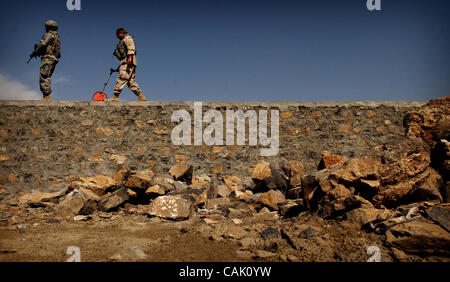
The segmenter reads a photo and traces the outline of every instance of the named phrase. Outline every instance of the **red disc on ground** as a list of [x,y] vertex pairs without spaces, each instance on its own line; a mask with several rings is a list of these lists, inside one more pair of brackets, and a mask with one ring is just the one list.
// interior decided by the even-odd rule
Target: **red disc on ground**
[[94,93],[93,97],[93,101],[104,101],[108,98],[107,97],[106,93],[100,91],[95,93]]

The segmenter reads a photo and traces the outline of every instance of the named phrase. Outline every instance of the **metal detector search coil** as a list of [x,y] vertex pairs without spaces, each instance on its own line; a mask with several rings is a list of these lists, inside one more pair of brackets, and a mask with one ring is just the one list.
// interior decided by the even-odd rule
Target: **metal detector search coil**
[[99,92],[94,93],[92,100],[95,101],[104,101],[109,98],[105,95],[107,94],[101,91],[97,91]]
[[118,68],[116,69],[112,69],[111,67],[109,75],[106,82],[105,82],[104,86],[102,90],[94,93],[92,99],[94,101],[106,101],[108,98],[106,94],[104,91],[109,81],[112,74],[112,73],[117,72],[118,72]]

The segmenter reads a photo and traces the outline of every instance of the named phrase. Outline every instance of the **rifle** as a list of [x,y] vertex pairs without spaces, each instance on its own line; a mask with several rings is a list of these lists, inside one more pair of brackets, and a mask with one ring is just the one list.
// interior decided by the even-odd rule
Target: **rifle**
[[30,57],[28,61],[27,62],[28,65],[30,61],[34,58],[36,58],[34,56],[30,55]]
[[30,61],[34,58],[38,57],[38,55],[36,53],[36,49],[38,45],[36,43],[34,46],[34,51],[30,54],[29,58],[30,57],[28,61],[27,62],[28,65]]

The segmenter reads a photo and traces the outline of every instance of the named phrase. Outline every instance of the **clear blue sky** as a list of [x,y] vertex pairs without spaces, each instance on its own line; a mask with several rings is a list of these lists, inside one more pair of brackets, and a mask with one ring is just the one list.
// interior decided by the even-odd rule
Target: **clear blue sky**
[[[60,100],[90,100],[93,92],[101,89],[111,67],[117,66],[117,61],[112,55],[116,44],[115,29],[123,26],[135,38],[138,51],[137,81],[150,101],[283,101],[346,100],[425,100],[450,94],[450,0],[382,0],[382,11],[369,12],[366,7],[366,0],[257,1],[253,0],[167,0],[163,1],[125,0],[81,0],[82,11],[70,11],[66,9],[66,0],[22,0],[17,1],[2,1],[1,31],[3,36],[1,47],[0,74],[38,93],[38,59],[27,65],[28,56],[45,31],[43,25],[47,19],[55,19],[60,25],[59,33],[62,41],[62,58],[56,69],[54,77],[54,98]],[[127,87],[121,95],[121,100],[137,100]],[[111,96],[115,75],[105,91]]]

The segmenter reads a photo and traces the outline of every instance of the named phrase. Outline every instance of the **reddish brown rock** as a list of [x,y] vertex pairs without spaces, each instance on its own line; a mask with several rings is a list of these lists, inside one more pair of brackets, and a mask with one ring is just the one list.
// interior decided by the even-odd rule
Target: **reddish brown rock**
[[226,186],[233,191],[242,191],[245,189],[243,185],[242,184],[242,178],[239,176],[223,176],[223,180],[225,185]]
[[185,179],[188,184],[190,184],[192,177],[193,170],[192,166],[185,164],[187,163],[181,162],[183,163],[179,163],[174,166],[169,170],[169,174],[176,180],[180,180]]
[[369,157],[358,157],[350,160],[346,163],[334,173],[337,177],[343,181],[348,182],[353,182],[357,181],[361,179],[377,179],[381,165],[379,161]]
[[395,153],[395,158],[392,162],[385,164],[380,171],[380,175],[383,185],[398,183],[406,180],[424,171],[430,166],[431,160],[430,155],[424,147],[418,145]]
[[282,203],[286,201],[285,196],[280,191],[276,190],[272,190],[268,192],[263,194],[259,197],[259,202],[268,207],[269,207],[274,210],[278,210],[279,209],[278,204]]
[[112,177],[113,180],[117,182],[115,183],[123,183],[128,173],[128,170],[125,168],[122,167],[117,170],[117,171]]
[[171,191],[175,189],[174,182],[175,181],[171,178],[167,177],[154,177],[153,179],[153,183],[154,185],[158,185],[164,189],[168,191]]
[[190,187],[194,189],[198,189],[209,188],[211,180],[208,176],[204,175],[200,176],[196,176],[192,178],[192,182],[190,185]]
[[223,198],[228,198],[233,191],[233,190],[225,185],[219,185],[217,188],[217,195],[218,195]]
[[165,194],[165,190],[158,185],[155,185],[147,189],[145,193],[148,194],[164,195]]
[[272,177],[271,169],[270,168],[270,164],[266,162],[262,161],[258,163],[253,171],[252,175],[252,179],[255,180],[264,180],[264,179]]
[[154,176],[154,174],[152,170],[148,169],[148,170],[141,171],[134,173],[127,177],[124,184],[125,186],[130,188],[145,189],[149,188],[151,185],[151,181]]
[[301,178],[306,175],[304,167],[300,162],[293,160],[294,161],[289,161],[283,168],[286,174],[289,179],[289,183],[291,187],[300,187],[302,183]]
[[321,170],[327,168],[329,168],[335,165],[345,163],[345,158],[339,155],[324,155],[320,161],[318,169]]
[[275,164],[270,164],[264,161],[260,161],[252,171],[252,180],[254,181],[256,190],[260,190],[275,189],[286,190],[288,186],[286,178],[283,171]]

